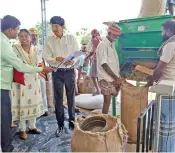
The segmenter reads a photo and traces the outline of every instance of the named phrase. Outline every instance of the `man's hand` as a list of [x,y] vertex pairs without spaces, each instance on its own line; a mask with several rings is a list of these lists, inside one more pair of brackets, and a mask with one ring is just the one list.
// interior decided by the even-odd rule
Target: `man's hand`
[[122,79],[118,77],[114,80],[116,81],[113,81],[113,84],[117,87],[121,86]]
[[147,78],[147,82],[146,87],[152,86],[154,82],[158,81],[161,77],[165,68],[167,64],[167,63],[164,62],[160,60],[157,66],[154,71],[153,75],[152,76],[148,76]]
[[102,66],[103,68],[109,76],[112,76],[110,77],[114,79],[113,84],[117,87],[121,85],[121,81],[123,81],[118,77],[117,76],[111,69],[108,65],[109,64],[106,63],[102,64]]
[[153,81],[153,76],[148,76],[147,79],[147,84],[144,86],[148,87],[153,86],[154,80]]
[[61,62],[66,58],[60,57],[56,57],[56,61]]
[[49,67],[44,67],[42,72],[49,73],[53,71],[53,68]]
[[74,63],[74,61],[68,61],[64,63],[66,66],[71,65],[75,64]]

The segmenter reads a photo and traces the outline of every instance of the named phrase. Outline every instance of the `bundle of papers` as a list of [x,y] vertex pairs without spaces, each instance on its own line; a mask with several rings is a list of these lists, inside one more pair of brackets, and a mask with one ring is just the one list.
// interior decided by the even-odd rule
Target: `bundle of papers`
[[[71,61],[75,59],[78,59],[80,56],[86,54],[84,52],[80,51],[76,51],[74,52],[63,60],[57,67],[54,71],[56,72],[58,69],[59,68],[66,63],[66,62]],[[72,66],[73,66],[73,65],[72,64]]]

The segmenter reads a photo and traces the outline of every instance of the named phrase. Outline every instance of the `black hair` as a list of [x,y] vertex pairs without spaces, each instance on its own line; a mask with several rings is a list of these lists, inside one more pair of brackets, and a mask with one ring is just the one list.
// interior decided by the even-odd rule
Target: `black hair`
[[18,35],[22,32],[26,32],[29,36],[31,36],[30,32],[26,29],[20,29],[20,31]]
[[162,24],[163,28],[167,30],[168,28],[175,36],[175,19],[169,19],[171,20],[168,20],[164,23]]
[[65,21],[62,17],[58,16],[53,16],[50,20],[50,24],[57,24],[61,26],[64,26],[65,25]]
[[20,21],[15,17],[13,16],[7,15],[2,18],[4,19],[1,19],[1,30],[2,32],[10,28],[13,28],[14,29],[21,25]]

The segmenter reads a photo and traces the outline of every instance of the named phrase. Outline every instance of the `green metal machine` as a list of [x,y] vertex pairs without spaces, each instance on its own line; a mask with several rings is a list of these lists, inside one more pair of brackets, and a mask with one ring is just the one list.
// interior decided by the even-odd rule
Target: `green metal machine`
[[144,81],[145,77],[141,76],[140,78],[133,73],[134,71],[135,65],[140,65],[145,66],[152,69],[156,66],[156,64],[159,59],[158,55],[157,57],[157,52],[162,43],[161,32],[161,25],[166,21],[174,17],[170,15],[163,15],[165,16],[161,16],[142,18],[123,20],[119,21],[118,25],[120,26],[123,32],[123,33],[116,42],[116,48],[119,58],[120,65],[121,71],[121,75],[122,75],[131,80]]
[[[146,66],[148,68],[154,69],[159,59],[158,55],[157,57],[157,52],[162,43],[163,43],[161,35],[161,25],[166,21],[174,17],[170,15],[163,15],[165,16],[161,16],[142,18],[123,20],[119,21],[118,26],[120,26],[123,32],[123,33],[116,42],[115,44],[117,53],[118,53],[120,66],[121,75],[125,77],[126,79],[133,80],[137,81],[137,86],[138,86],[142,85],[140,81],[145,81],[147,76],[147,75],[144,74],[140,72],[136,72],[135,70],[135,66],[138,65]],[[112,107],[113,115],[116,116],[116,99],[114,96],[112,99]]]

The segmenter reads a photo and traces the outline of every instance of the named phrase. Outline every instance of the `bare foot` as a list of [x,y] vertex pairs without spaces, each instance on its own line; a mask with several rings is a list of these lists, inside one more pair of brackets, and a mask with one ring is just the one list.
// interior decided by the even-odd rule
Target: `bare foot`
[[76,96],[80,95],[80,93],[75,93],[75,97]]

